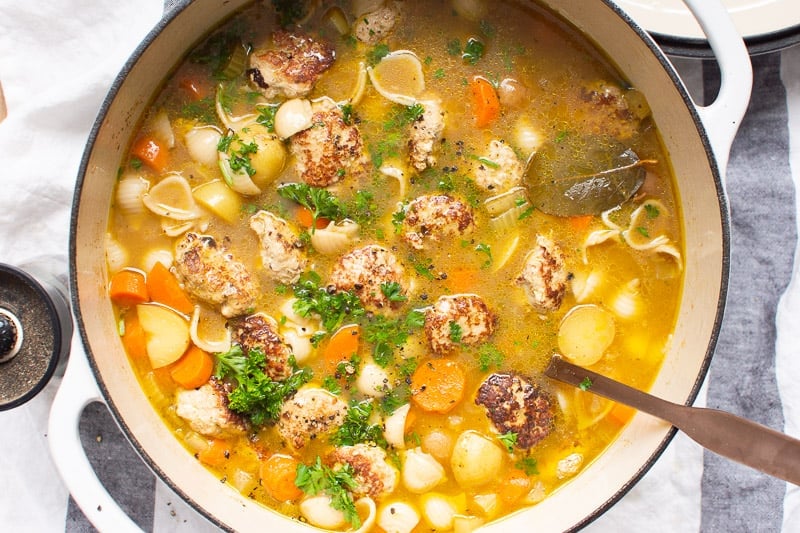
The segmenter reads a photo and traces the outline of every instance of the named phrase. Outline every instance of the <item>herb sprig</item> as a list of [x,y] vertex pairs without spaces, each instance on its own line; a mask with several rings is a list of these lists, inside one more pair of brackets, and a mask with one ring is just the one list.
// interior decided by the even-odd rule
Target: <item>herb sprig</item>
[[331,497],[331,506],[343,513],[346,520],[351,524],[354,529],[358,529],[361,525],[361,520],[357,512],[351,491],[357,487],[353,467],[347,463],[335,470],[323,464],[319,455],[312,465],[299,464],[296,472],[295,485],[306,494],[312,496],[323,493]]

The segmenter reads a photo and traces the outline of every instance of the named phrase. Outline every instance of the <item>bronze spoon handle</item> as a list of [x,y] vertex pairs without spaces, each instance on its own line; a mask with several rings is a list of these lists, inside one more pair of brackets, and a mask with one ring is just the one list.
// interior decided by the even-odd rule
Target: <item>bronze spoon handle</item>
[[722,411],[712,409],[686,406],[666,401],[566,361],[560,355],[554,355],[545,372],[547,376],[632,407],[667,421],[704,447],[718,454],[794,484],[800,485],[800,441],[767,427]]

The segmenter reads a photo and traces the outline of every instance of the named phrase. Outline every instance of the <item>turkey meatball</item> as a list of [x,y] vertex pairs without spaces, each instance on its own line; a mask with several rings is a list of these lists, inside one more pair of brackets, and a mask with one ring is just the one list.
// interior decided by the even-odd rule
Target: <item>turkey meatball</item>
[[[404,268],[391,251],[377,245],[370,245],[355,249],[341,257],[333,269],[330,278],[330,283],[336,290],[354,292],[367,310],[378,310],[397,306],[407,293],[407,288]],[[384,293],[383,286],[397,283],[400,287],[400,292],[392,300]]]
[[406,208],[401,230],[403,238],[415,249],[423,249],[427,246],[472,232],[475,226],[473,213],[471,208],[463,202],[447,195],[425,195],[412,200]]
[[515,282],[518,286],[522,287],[531,306],[538,312],[549,312],[557,310],[561,305],[565,294],[569,275],[566,268],[563,254],[559,246],[545,236],[538,235],[534,248],[529,252],[522,270]]
[[431,348],[436,354],[444,354],[460,344],[473,345],[486,341],[494,331],[496,318],[485,303],[479,296],[470,294],[442,295],[425,313],[424,329]]
[[333,432],[343,423],[348,409],[347,404],[336,396],[321,388],[308,387],[300,390],[291,398],[284,402],[278,418],[278,431],[282,438],[286,440],[289,445],[296,450],[302,449],[310,441]]

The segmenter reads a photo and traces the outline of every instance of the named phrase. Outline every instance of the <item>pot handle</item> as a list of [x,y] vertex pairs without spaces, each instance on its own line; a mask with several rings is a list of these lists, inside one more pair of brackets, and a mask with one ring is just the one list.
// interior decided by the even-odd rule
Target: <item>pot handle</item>
[[143,533],[140,528],[111,497],[98,478],[82,447],[78,426],[83,409],[91,402],[104,401],[89,365],[80,336],[76,331],[72,337],[71,351],[65,373],[52,405],[48,422],[48,439],[51,456],[68,490],[89,521],[100,531],[110,531],[128,533]]
[[698,0],[684,0],[701,27],[720,67],[721,81],[719,92],[714,102],[706,106],[698,106],[697,111],[706,129],[724,183],[724,179],[731,147],[736,134],[749,103],[753,79],[752,67],[747,49],[742,38],[737,31],[726,9],[720,1]]

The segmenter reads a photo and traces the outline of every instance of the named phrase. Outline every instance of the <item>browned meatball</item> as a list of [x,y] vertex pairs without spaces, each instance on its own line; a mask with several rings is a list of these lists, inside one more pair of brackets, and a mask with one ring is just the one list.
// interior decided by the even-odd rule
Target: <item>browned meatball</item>
[[337,448],[330,454],[329,459],[332,463],[341,465],[348,464],[353,468],[355,481],[357,485],[352,492],[356,498],[366,496],[378,498],[394,491],[397,485],[397,479],[398,475],[396,469],[387,462],[386,452],[381,447],[360,443],[355,445]]
[[345,122],[342,110],[333,101],[323,100],[314,104],[312,119],[313,126],[294,135],[290,140],[290,149],[296,160],[296,172],[309,186],[326,187],[335,183],[347,176],[358,176],[364,173],[369,161],[364,150],[364,143],[359,130],[354,124],[349,125]]
[[396,283],[400,285],[402,296],[408,292],[405,277],[405,270],[392,252],[377,245],[370,245],[353,250],[342,256],[332,270],[330,282],[333,287],[340,291],[352,291],[368,310],[377,310],[397,306],[400,301],[390,301],[382,290],[382,285]]
[[436,142],[440,139],[445,126],[444,118],[445,114],[440,104],[436,101],[431,100],[422,102],[424,110],[417,120],[412,123],[408,140],[409,160],[411,164],[419,173],[427,168],[435,166],[437,157],[433,154]]
[[479,387],[475,403],[486,407],[486,413],[497,431],[502,434],[512,432],[517,435],[516,446],[522,449],[529,449],[550,434],[554,427],[553,403],[549,395],[539,387],[530,383],[516,374],[505,374],[495,373],[488,377]]
[[193,430],[203,435],[215,437],[242,433],[247,427],[243,418],[229,409],[228,404],[228,395],[230,391],[230,386],[212,377],[209,382],[196,389],[190,390],[179,389],[176,395],[176,414],[187,421]]
[[283,380],[291,376],[292,370],[288,360],[292,354],[290,347],[285,343],[278,333],[278,326],[275,320],[263,313],[258,313],[235,321],[233,325],[233,341],[241,346],[245,355],[252,349],[261,349],[266,356],[266,373],[272,380]]
[[185,289],[194,296],[211,304],[220,306],[221,313],[227,317],[237,316],[245,313],[254,306],[258,292],[258,286],[245,266],[234,258],[232,254],[223,249],[212,236],[189,232],[176,245],[175,272],[184,285]]
[[515,281],[518,286],[522,287],[531,306],[538,312],[548,312],[557,310],[561,305],[565,294],[569,275],[566,268],[563,254],[559,246],[547,237],[538,235],[535,246],[529,253],[522,271]]
[[494,331],[496,318],[485,303],[479,296],[470,294],[460,294],[456,295],[446,295],[439,297],[435,304],[426,310],[424,328],[431,348],[435,353],[442,354],[447,352],[460,344],[473,345],[486,341]]
[[272,99],[280,95],[289,98],[304,96],[311,91],[315,82],[335,61],[335,50],[325,43],[318,42],[307,35],[278,31],[272,35],[272,47],[265,49],[257,49],[250,56],[250,67],[247,72],[252,84],[268,98]]
[[610,135],[619,139],[626,139],[635,135],[640,126],[640,117],[650,112],[646,109],[633,108],[620,87],[603,82],[598,82],[585,87],[581,88],[580,99],[576,118],[588,132],[601,135]]
[[300,390],[291,398],[285,401],[281,409],[278,420],[278,432],[287,443],[296,450],[303,448],[308,442],[322,435],[326,435],[335,431],[343,422],[348,409],[347,404],[336,396],[321,388],[308,387]]
[[261,247],[261,257],[264,268],[270,277],[282,283],[289,284],[296,283],[306,267],[308,260],[302,248],[303,246],[297,233],[285,220],[267,211],[261,210],[250,218],[250,228],[258,235]]
[[474,216],[471,208],[463,202],[447,195],[425,195],[412,200],[405,209],[405,215],[402,225],[402,236],[414,249],[422,249],[429,245],[446,240],[448,238],[460,236],[470,232],[474,229]]

